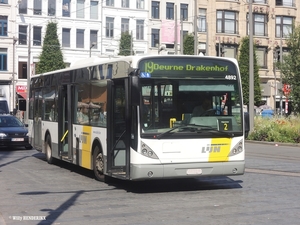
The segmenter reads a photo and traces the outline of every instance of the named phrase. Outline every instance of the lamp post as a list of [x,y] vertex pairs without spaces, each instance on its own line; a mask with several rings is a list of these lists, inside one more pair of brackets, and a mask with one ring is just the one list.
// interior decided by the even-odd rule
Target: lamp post
[[26,115],[26,120],[25,120],[28,125],[29,113],[29,104],[30,90],[30,86],[31,70],[31,24],[29,24],[28,31],[28,53],[27,70],[27,91],[26,108],[26,112],[25,117]]
[[276,68],[276,64],[278,57],[278,53],[276,48],[274,48],[273,53],[273,70],[275,83],[274,86],[274,111],[276,113],[276,104],[277,88],[277,83]]
[[249,0],[249,124],[250,132],[252,132],[254,127],[254,80],[253,55],[253,21],[252,2],[254,0]]
[[91,57],[91,49],[97,44],[94,42],[92,42],[90,46],[89,57]]
[[13,74],[12,78],[13,86],[13,110],[15,109],[16,103],[15,98],[16,100],[16,94],[15,96],[16,91],[15,76],[15,45],[18,39],[14,37],[13,38]]
[[198,3],[197,0],[194,0],[194,55],[198,55],[198,35],[197,20],[198,7]]

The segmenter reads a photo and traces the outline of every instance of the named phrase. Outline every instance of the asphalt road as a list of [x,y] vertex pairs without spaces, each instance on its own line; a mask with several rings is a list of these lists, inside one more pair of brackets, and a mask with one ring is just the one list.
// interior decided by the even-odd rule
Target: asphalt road
[[92,172],[63,162],[53,165],[47,164],[44,155],[34,150],[17,150],[8,151],[0,148],[0,225],[20,224],[25,225],[30,224],[70,224],[80,225],[85,224],[94,225],[180,225],[201,224],[242,225],[247,224],[298,225],[300,220],[300,148],[291,146],[281,146],[246,143],[246,173],[241,176],[202,178],[196,179],[137,182],[114,180],[108,184],[94,180]]

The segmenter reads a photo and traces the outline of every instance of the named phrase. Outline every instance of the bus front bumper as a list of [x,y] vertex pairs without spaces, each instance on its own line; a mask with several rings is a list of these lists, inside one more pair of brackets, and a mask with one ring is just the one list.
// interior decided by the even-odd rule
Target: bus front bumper
[[172,164],[162,164],[158,165],[154,164],[150,165],[135,164],[131,164],[130,173],[130,179],[133,180],[161,179],[184,178],[193,178],[205,176],[224,176],[243,175],[245,170],[245,161],[236,161],[234,162],[222,162],[206,163]]

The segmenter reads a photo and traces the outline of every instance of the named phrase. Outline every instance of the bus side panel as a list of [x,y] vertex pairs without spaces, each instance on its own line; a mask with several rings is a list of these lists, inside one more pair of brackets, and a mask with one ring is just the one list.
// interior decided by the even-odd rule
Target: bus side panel
[[80,166],[88,169],[92,169],[93,155],[93,151],[92,147],[95,140],[100,140],[100,144],[103,149],[103,154],[106,155],[106,128],[87,126],[77,125],[73,125],[73,142],[74,150],[73,148],[74,158],[74,163],[80,165]]
[[52,157],[59,159],[60,158],[58,148],[58,141],[59,143],[58,134],[58,123],[56,122],[43,121],[42,124],[42,145],[42,152],[46,154],[45,150],[44,143],[47,137],[45,136],[50,135],[51,141],[52,153]]
[[[28,119],[28,131],[29,143],[35,148],[33,140],[34,137],[32,136],[34,135],[33,128],[33,121],[32,119]],[[42,149],[35,149],[40,151]]]

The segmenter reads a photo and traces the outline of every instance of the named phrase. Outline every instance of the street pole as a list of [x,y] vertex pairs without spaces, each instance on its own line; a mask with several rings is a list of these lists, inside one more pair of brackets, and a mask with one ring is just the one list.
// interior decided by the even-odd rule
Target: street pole
[[100,36],[101,48],[100,46],[101,52],[101,56],[103,55],[103,51],[102,53],[103,49],[103,42],[102,44],[103,38],[102,39],[103,31],[103,2],[105,1],[102,0],[101,3],[101,29]]
[[14,111],[16,104],[16,94],[15,96],[16,92],[15,75],[15,45],[17,41],[17,40],[14,35],[13,40],[13,74],[12,78],[13,86],[13,111]]
[[209,33],[208,24],[206,21],[206,54],[204,55],[209,56],[209,43],[208,45],[209,41]]
[[252,1],[254,0],[249,0],[249,122],[250,134],[253,130],[254,126],[254,78],[253,59],[253,20],[252,5]]
[[197,0],[194,0],[194,55],[198,55],[198,51],[197,53],[198,47],[198,36],[197,25],[197,21],[198,5]]
[[178,44],[178,40],[177,25],[177,5],[175,5],[175,24],[174,28],[175,26],[174,33],[175,31],[174,35],[175,39],[174,41],[174,45],[175,55],[179,54],[178,53],[178,46],[177,42]]
[[183,37],[184,39],[183,34],[183,18],[181,14],[180,22],[181,26],[180,33],[180,54],[183,55],[183,46],[184,48],[183,43]]
[[277,88],[277,83],[276,68],[276,59],[278,58],[276,49],[274,47],[273,52],[273,70],[275,83],[274,86],[275,91],[274,94],[274,113],[276,113],[276,104]]
[[133,55],[133,31],[131,31],[131,37],[130,50],[130,55]]
[[28,125],[29,115],[29,103],[30,91],[30,87],[31,69],[31,24],[29,24],[28,29],[28,52],[27,69],[27,88],[26,111],[26,118],[25,123],[27,123]]
[[282,41],[283,32],[281,29],[280,44],[280,113],[281,117],[283,115],[282,110],[283,112],[282,101],[283,103],[282,88],[283,88],[282,81],[282,71],[281,66],[283,62]]

